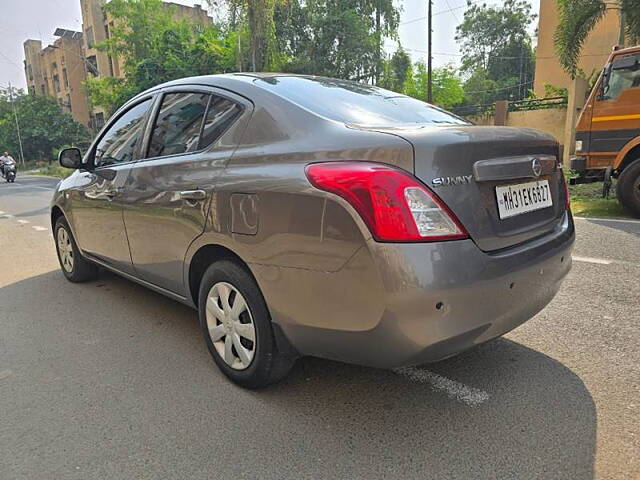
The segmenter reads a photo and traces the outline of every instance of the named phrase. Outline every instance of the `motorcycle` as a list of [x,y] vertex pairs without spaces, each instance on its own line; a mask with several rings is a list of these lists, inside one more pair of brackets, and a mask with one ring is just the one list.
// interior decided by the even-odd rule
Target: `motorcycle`
[[16,175],[16,166],[14,165],[5,165],[3,169],[3,175],[7,183],[12,183],[15,181]]

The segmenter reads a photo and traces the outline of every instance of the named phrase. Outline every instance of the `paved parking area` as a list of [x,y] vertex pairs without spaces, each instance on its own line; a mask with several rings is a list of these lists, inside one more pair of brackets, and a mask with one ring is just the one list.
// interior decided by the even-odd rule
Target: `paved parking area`
[[0,184],[0,458],[1,479],[196,478],[328,478],[404,478],[623,479],[640,478],[640,222],[576,220],[578,235],[572,272],[552,304],[532,320],[500,339],[450,360],[418,368],[382,371],[315,359],[302,359],[287,380],[263,391],[245,391],[229,383],[216,369],[201,338],[194,311],[116,276],[104,273],[98,281],[80,285],[68,284],[59,272],[48,219],[48,205],[55,180],[20,176],[14,185]]

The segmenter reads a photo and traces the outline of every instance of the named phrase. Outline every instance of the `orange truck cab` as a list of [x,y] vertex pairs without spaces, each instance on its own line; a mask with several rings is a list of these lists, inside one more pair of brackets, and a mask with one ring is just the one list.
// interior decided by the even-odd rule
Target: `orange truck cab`
[[584,183],[594,181],[604,181],[603,195],[607,195],[611,184],[611,178],[618,178],[616,190],[619,201],[636,215],[640,217],[640,46],[621,49],[614,48],[579,117],[576,129],[575,156],[571,159],[570,168],[578,174],[571,179],[571,183]]

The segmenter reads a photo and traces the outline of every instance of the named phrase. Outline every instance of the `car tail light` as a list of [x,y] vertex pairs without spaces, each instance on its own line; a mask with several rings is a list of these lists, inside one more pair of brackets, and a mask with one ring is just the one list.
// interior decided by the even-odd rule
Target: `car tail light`
[[467,232],[447,206],[428,188],[411,175],[397,168],[383,164],[364,162],[327,162],[307,165],[306,174],[312,185],[319,189],[336,194],[345,199],[360,215],[377,241],[396,242],[419,242],[448,240],[468,238]]

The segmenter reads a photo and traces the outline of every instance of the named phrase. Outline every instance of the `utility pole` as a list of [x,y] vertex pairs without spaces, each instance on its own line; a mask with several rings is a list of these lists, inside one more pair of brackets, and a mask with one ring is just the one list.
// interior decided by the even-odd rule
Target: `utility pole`
[[16,109],[13,97],[12,87],[10,82],[8,83],[9,91],[10,101],[12,105],[14,116],[20,152],[20,159],[24,167],[25,163],[21,138],[19,123]]
[[427,73],[427,81],[428,85],[427,92],[427,102],[431,104],[433,100],[432,89],[432,0],[428,0],[428,50]]

